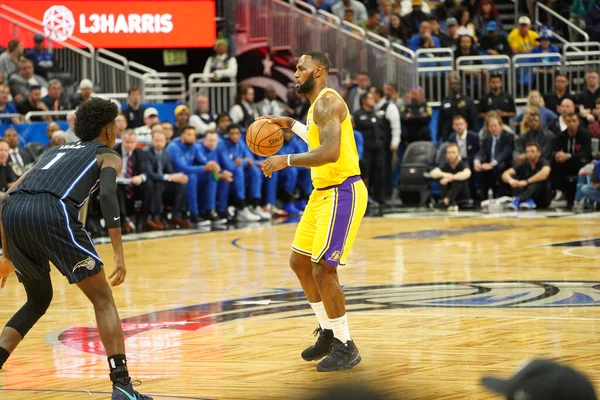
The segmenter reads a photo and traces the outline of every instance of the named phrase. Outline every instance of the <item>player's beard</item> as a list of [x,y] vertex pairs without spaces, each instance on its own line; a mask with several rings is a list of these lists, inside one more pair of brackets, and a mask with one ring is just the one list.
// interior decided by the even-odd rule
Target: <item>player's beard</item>
[[305,82],[300,85],[296,91],[300,94],[306,94],[311,92],[314,88],[316,83],[313,75],[311,75],[307,78]]

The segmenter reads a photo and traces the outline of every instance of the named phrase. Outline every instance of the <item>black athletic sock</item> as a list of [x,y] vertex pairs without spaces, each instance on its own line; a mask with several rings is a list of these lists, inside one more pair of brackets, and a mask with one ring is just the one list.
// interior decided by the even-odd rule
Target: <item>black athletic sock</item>
[[113,355],[108,357],[108,361],[110,370],[110,378],[113,382],[122,380],[128,378],[129,376],[127,368],[126,356],[122,354]]
[[260,205],[260,199],[251,199],[251,203],[252,207],[259,207]]
[[0,368],[1,370],[4,364],[7,360],[9,358],[10,354],[7,350],[2,347],[0,347]]
[[245,208],[246,208],[247,204],[245,200],[239,199],[235,199],[235,201],[234,203],[237,210],[241,210]]

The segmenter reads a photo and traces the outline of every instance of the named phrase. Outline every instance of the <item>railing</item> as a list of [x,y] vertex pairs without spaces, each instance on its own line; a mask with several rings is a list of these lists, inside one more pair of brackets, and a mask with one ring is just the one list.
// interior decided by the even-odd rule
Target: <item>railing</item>
[[185,102],[186,94],[186,81],[183,73],[177,73],[160,72],[156,73],[147,73],[142,76],[142,98],[145,103],[158,103],[168,101]]
[[[586,32],[558,13],[540,2],[535,2],[534,21],[535,26],[541,26],[545,24],[540,20],[540,13],[542,12],[551,16],[559,20],[567,26],[571,32],[575,32],[582,36],[584,42],[589,42],[589,36]],[[554,36],[562,42],[566,44],[569,43],[569,40],[554,32]]]
[[513,94],[516,103],[525,103],[528,95],[534,89],[539,91],[543,94],[550,92],[554,86],[555,75],[562,65],[562,56],[557,53],[550,53],[548,54],[518,54],[512,57],[512,82]]
[[585,87],[585,75],[586,71],[591,70],[600,71],[600,43],[596,42],[580,42],[578,43],[568,43],[563,48],[563,54],[562,58],[563,62],[563,71],[569,79],[571,90],[575,92],[583,91]]
[[11,118],[22,118],[22,115],[18,113],[0,113],[0,119]]
[[75,110],[64,110],[60,111],[32,111],[25,114],[24,118],[26,122],[31,122],[31,118],[34,117],[38,116],[42,117],[47,116],[65,116],[71,113],[71,112],[75,112]]
[[463,83],[463,93],[475,100],[479,100],[485,92],[489,91],[489,79],[492,74],[502,76],[504,84],[504,90],[508,93],[513,93],[511,70],[511,58],[505,55],[485,55],[481,56],[473,56],[459,57],[456,61],[456,70],[458,71]]
[[195,73],[197,74],[191,74],[188,79],[189,97],[189,104],[190,110],[194,110],[196,107],[196,98],[200,95],[204,95],[209,99],[210,109],[217,114],[228,111],[234,104],[237,85],[236,81],[228,82],[212,82],[209,80],[210,74]]
[[448,48],[434,48],[432,49],[419,49],[415,54],[415,61],[418,80],[418,85],[422,88],[425,99],[429,102],[431,106],[440,106],[442,99],[448,94],[448,87],[446,83],[446,77],[447,73],[454,70],[454,55],[452,50]]

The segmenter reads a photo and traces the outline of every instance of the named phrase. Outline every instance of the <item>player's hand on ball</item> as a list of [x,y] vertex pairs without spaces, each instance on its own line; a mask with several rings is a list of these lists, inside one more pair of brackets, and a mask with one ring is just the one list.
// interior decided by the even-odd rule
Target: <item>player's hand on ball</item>
[[287,167],[287,156],[272,156],[267,159],[264,163],[262,168],[263,172],[266,177],[271,178],[273,172],[281,170]]
[[283,128],[291,128],[291,127],[295,121],[295,120],[289,117],[283,117],[270,115],[268,116],[263,116],[256,118],[256,120],[260,120],[265,119],[269,120],[269,122],[274,123],[282,127]]
[[125,263],[123,258],[116,254],[114,256],[114,262],[115,266],[111,274],[108,278],[110,280],[110,285],[114,287],[119,285],[123,283],[125,279],[126,273],[127,273]]
[[14,270],[14,269],[10,260],[4,257],[3,256],[0,260],[0,289],[4,288],[5,285],[8,277]]

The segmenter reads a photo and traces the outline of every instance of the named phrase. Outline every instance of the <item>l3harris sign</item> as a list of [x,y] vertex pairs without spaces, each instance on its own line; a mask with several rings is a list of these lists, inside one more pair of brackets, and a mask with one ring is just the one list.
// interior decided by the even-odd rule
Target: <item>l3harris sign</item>
[[74,36],[99,48],[179,48],[212,47],[216,37],[215,14],[215,0],[161,1],[65,1],[61,2],[51,1],[3,1],[4,4],[43,22],[45,36],[57,42],[65,41]]

